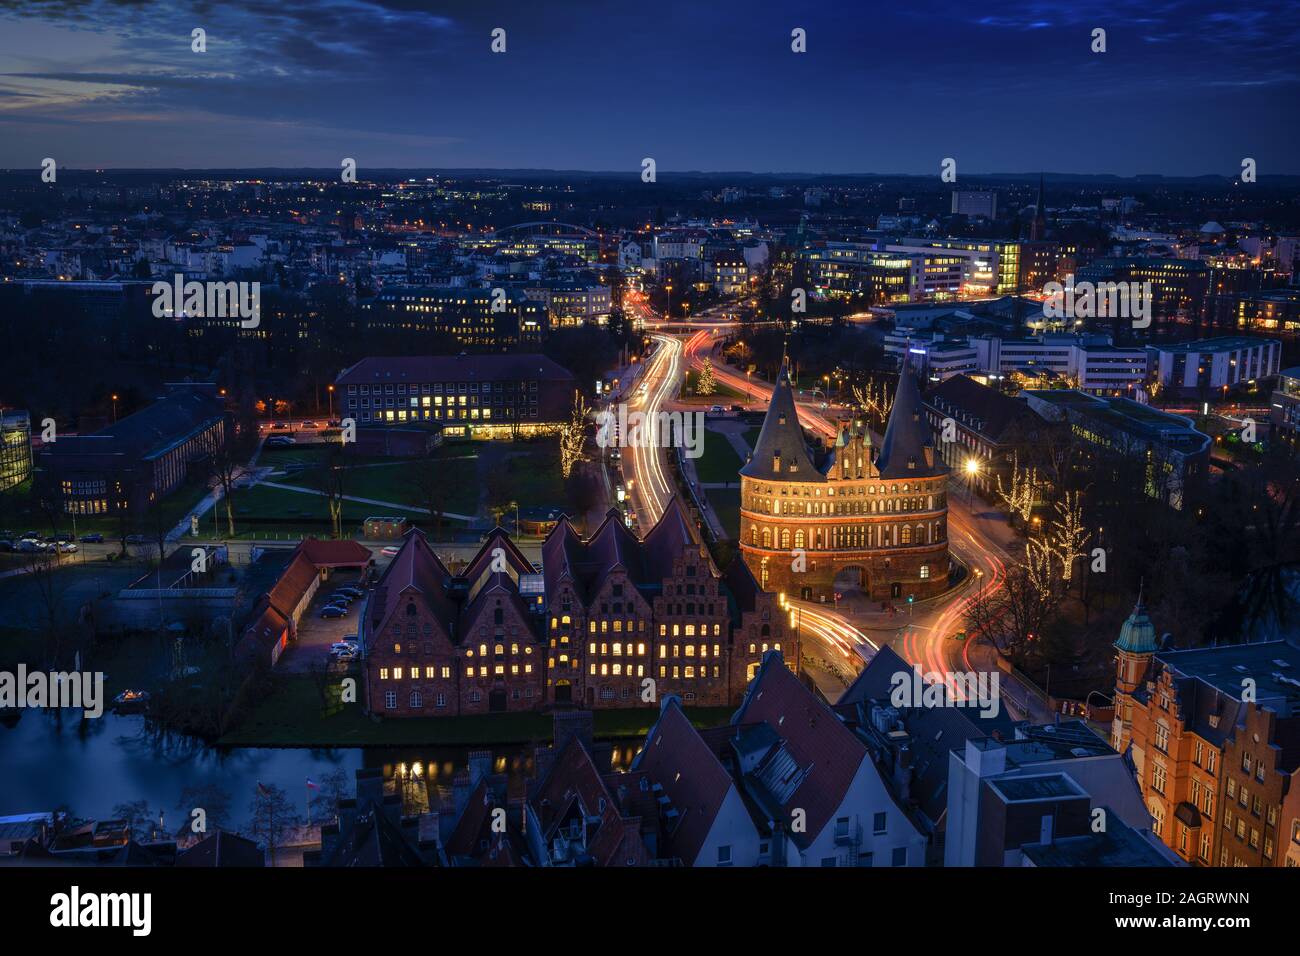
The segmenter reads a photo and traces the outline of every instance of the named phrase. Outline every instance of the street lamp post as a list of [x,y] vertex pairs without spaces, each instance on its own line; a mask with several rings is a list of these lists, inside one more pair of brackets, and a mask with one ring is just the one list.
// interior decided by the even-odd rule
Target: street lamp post
[[329,405],[329,417],[331,421],[333,419],[332,400],[335,387],[332,383],[327,386]]

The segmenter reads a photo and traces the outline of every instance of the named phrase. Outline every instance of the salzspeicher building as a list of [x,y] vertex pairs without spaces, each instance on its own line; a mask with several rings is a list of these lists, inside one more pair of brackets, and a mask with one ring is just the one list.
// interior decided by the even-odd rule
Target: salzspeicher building
[[789,636],[776,596],[762,591],[741,561],[719,575],[693,521],[675,498],[658,523],[640,540],[613,509],[592,537],[582,539],[565,517],[543,543],[542,567],[537,570],[498,528],[461,573],[451,574],[419,531],[412,531],[367,598],[359,624],[369,712],[390,717],[451,715],[528,710],[573,704],[588,708],[641,706],[673,693],[689,705],[737,705],[767,652],[775,649],[798,667],[798,640]]
[[752,457],[741,470],[741,550],[745,562],[764,590],[787,593],[811,600],[831,599],[836,587],[857,586],[876,599],[925,598],[942,592],[948,587],[949,565],[946,492],[948,469],[937,456],[916,381],[907,368],[902,373],[888,426],[877,456],[864,420],[841,420],[833,451],[819,470],[814,464],[801,429],[787,371],[783,366]]

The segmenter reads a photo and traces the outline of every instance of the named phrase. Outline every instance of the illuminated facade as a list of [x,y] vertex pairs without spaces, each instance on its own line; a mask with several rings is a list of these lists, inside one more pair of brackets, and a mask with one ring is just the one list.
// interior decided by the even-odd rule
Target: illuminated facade
[[33,462],[31,449],[30,416],[28,412],[16,410],[0,410],[0,491],[6,490],[21,483],[31,476]]
[[400,287],[385,290],[372,299],[359,303],[368,327],[418,331],[425,330],[439,331],[453,336],[464,346],[496,351],[508,350],[519,345],[537,344],[544,340],[549,329],[548,313],[545,305],[516,292],[488,288],[462,289]]
[[1287,673],[1300,665],[1300,650],[1285,641],[1233,644],[1180,651],[1161,648],[1153,625],[1140,598],[1116,642],[1117,662],[1112,747],[1129,756],[1156,835],[1190,865],[1300,867],[1300,789],[1295,786],[1300,764],[1295,747],[1297,690]]
[[820,470],[814,465],[805,443],[787,373],[783,367],[752,458],[741,470],[741,553],[762,588],[814,600],[829,600],[839,588],[858,587],[875,599],[918,599],[936,595],[948,587],[950,565],[947,534],[947,467],[937,458],[915,379],[905,368],[879,454],[874,456],[869,430],[862,421],[841,421],[832,455]]
[[501,437],[547,432],[569,417],[575,384],[572,374],[543,355],[515,354],[366,358],[339,374],[335,387],[347,416],[355,418],[359,425],[438,423],[447,437]]
[[583,540],[564,518],[544,542],[541,570],[536,569],[498,528],[461,573],[451,574],[418,531],[413,531],[369,595],[359,624],[369,711],[388,717],[435,716],[519,711],[571,705],[593,708],[643,707],[674,693],[687,705],[737,705],[767,652],[777,651],[796,663],[799,659],[797,636],[791,636],[775,595],[763,593],[740,561],[719,575],[685,507],[674,498],[661,520],[639,540],[613,509],[592,537]]

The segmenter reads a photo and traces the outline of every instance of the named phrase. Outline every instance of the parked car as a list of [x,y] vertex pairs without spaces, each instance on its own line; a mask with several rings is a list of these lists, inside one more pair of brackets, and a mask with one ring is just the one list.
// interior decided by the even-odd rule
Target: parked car
[[45,537],[45,541],[53,543],[64,542],[70,542],[74,540],[74,536],[69,532],[59,532]]
[[320,617],[324,619],[332,619],[345,617],[348,613],[347,608],[334,605],[328,605],[320,611]]
[[12,552],[15,548],[14,541],[7,539],[0,539],[0,552]]
[[355,599],[363,597],[365,593],[362,588],[352,585],[348,585],[337,588],[335,593],[349,595]]
[[400,550],[400,547],[391,545],[381,549],[381,554],[388,556],[394,556],[398,554]]
[[711,406],[709,410],[711,414],[724,414],[724,409],[722,405],[715,404]]
[[17,550],[26,553],[31,553],[42,552],[48,550],[50,546],[38,541],[30,539],[23,539],[18,543]]
[[358,651],[347,649],[341,650],[331,650],[330,655],[336,662],[349,662],[355,660],[358,656]]
[[60,541],[55,544],[55,547],[59,553],[75,553],[78,551],[78,547],[75,543]]
[[329,595],[328,604],[338,604],[342,606],[348,606],[356,599],[349,595],[336,593]]
[[315,421],[310,420],[306,420],[301,423],[301,427],[306,428],[313,429],[319,427]]
[[359,647],[358,643],[354,641],[346,640],[333,643],[330,648],[331,651],[338,650],[357,650]]
[[102,533],[89,533],[81,535],[80,540],[83,543],[103,543],[105,539]]
[[282,422],[276,422],[271,425],[271,430],[287,430],[289,426]]
[[145,535],[141,534],[130,534],[125,539],[125,543],[129,545],[142,545],[146,543],[147,539]]
[[294,438],[286,436],[271,436],[265,440],[265,447],[287,447],[297,443]]

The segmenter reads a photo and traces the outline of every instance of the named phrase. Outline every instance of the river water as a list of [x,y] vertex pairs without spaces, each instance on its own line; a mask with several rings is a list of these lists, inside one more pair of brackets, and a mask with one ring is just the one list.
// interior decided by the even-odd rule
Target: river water
[[[382,767],[386,779],[418,773],[429,785],[450,787],[455,773],[466,766],[469,748],[431,747],[318,749],[284,748],[215,748],[189,737],[151,734],[143,717],[108,713],[96,720],[82,720],[64,710],[62,722],[54,713],[23,709],[16,723],[11,718],[0,724],[0,815],[43,812],[66,806],[76,817],[108,819],[118,804],[145,800],[154,811],[165,810],[167,823],[180,823],[186,811],[177,806],[184,788],[215,784],[231,795],[233,825],[246,822],[258,782],[281,787],[294,804],[305,809],[308,778],[317,783],[338,767],[346,771],[351,792],[355,769]],[[531,773],[532,757],[521,745],[508,745],[492,749],[494,771],[519,779]],[[613,767],[624,770],[639,747],[639,741],[614,742]]]

